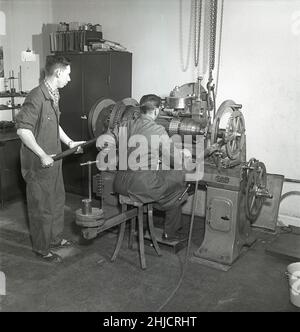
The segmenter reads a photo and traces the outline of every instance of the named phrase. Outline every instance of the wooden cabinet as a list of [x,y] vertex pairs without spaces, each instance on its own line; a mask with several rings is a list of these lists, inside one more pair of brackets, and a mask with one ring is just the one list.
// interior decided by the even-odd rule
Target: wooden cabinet
[[[132,54],[128,52],[104,51],[106,52],[66,53],[60,53],[71,60],[71,81],[67,86],[60,90],[61,97],[60,102],[61,117],[60,122],[61,126],[71,139],[75,140],[87,140],[91,139],[88,129],[88,118],[89,112],[94,104],[101,98],[109,98],[118,101],[131,96],[132,74]],[[63,160],[63,171],[66,191],[74,193],[87,195],[88,183],[87,167],[80,167],[80,164],[89,160],[95,160],[98,152],[95,147],[90,147],[86,153],[82,155],[74,155],[67,157]],[[93,173],[96,172],[94,168]]]
[[4,202],[15,198],[21,195],[25,196],[25,183],[21,175],[20,158],[20,150],[21,142],[16,133],[16,130],[14,126],[16,109],[20,109],[21,105],[15,105],[15,98],[27,97],[27,93],[15,92],[5,92],[0,94],[0,98],[9,99],[11,103],[8,105],[0,104],[0,111],[9,110],[12,112],[12,121],[0,121],[0,208],[3,208]]
[[20,159],[20,150],[21,142],[15,132],[12,132],[4,134],[0,133],[0,200],[1,206],[3,209],[4,202],[15,198],[19,196],[25,197],[25,191],[26,186],[21,174]]

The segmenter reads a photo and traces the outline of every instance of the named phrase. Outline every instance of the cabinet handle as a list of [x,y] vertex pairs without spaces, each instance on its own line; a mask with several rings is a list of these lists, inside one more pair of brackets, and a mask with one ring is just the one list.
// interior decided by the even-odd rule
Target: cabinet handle
[[87,116],[85,115],[83,116],[81,116],[82,121],[83,120],[87,120]]

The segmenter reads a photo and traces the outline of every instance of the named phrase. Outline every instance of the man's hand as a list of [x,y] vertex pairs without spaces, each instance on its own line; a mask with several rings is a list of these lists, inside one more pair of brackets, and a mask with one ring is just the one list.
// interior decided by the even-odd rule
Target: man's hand
[[[71,141],[68,145],[70,149],[72,149],[76,147],[85,143],[87,142],[85,141]],[[81,153],[83,153],[83,149],[80,147],[79,146],[76,152],[75,152],[76,154]]]
[[54,161],[50,155],[44,154],[40,157],[41,164],[43,168],[48,168],[52,166],[53,166]]

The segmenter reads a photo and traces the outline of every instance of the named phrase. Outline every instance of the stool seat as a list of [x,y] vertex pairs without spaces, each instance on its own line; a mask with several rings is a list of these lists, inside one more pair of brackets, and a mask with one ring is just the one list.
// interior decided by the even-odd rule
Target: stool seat
[[[119,194],[119,201],[122,206],[122,213],[127,211],[127,205],[135,206],[137,209],[137,213],[135,218],[132,218],[130,222],[131,228],[129,236],[129,248],[132,248],[133,238],[135,234],[135,229],[136,217],[138,218],[138,242],[140,255],[141,265],[142,269],[146,269],[146,264],[144,248],[143,214],[144,209],[148,216],[148,221],[149,231],[154,248],[159,256],[161,256],[160,249],[156,240],[154,232],[153,219],[153,209],[151,203],[143,203],[139,201],[131,199],[130,197]],[[126,219],[120,224],[120,228],[117,242],[115,250],[111,259],[111,261],[115,261],[117,257],[119,251],[121,247],[124,236],[125,231]]]
[[124,204],[136,206],[137,207],[145,205],[141,202],[136,200],[132,200],[130,197],[122,195],[119,195],[119,200],[120,204]]

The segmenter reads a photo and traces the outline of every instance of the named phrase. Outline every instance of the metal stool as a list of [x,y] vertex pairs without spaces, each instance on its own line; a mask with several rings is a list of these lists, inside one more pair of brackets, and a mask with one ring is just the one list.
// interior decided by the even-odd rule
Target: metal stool
[[[151,239],[154,247],[158,255],[161,256],[161,252],[155,237],[154,231],[153,220],[153,211],[152,204],[144,204],[138,201],[131,200],[128,196],[119,195],[119,201],[122,206],[122,213],[127,211],[127,205],[131,205],[137,207],[138,211],[137,215],[138,219],[138,237],[139,249],[141,264],[142,269],[146,269],[146,264],[144,248],[143,216],[144,207],[147,208],[148,220],[149,230]],[[121,247],[124,236],[126,224],[126,220],[120,224],[120,228],[117,242],[115,250],[113,255],[110,261],[115,261]],[[131,219],[131,227],[129,237],[129,248],[132,249],[133,243],[133,239],[135,231],[135,217]]]

